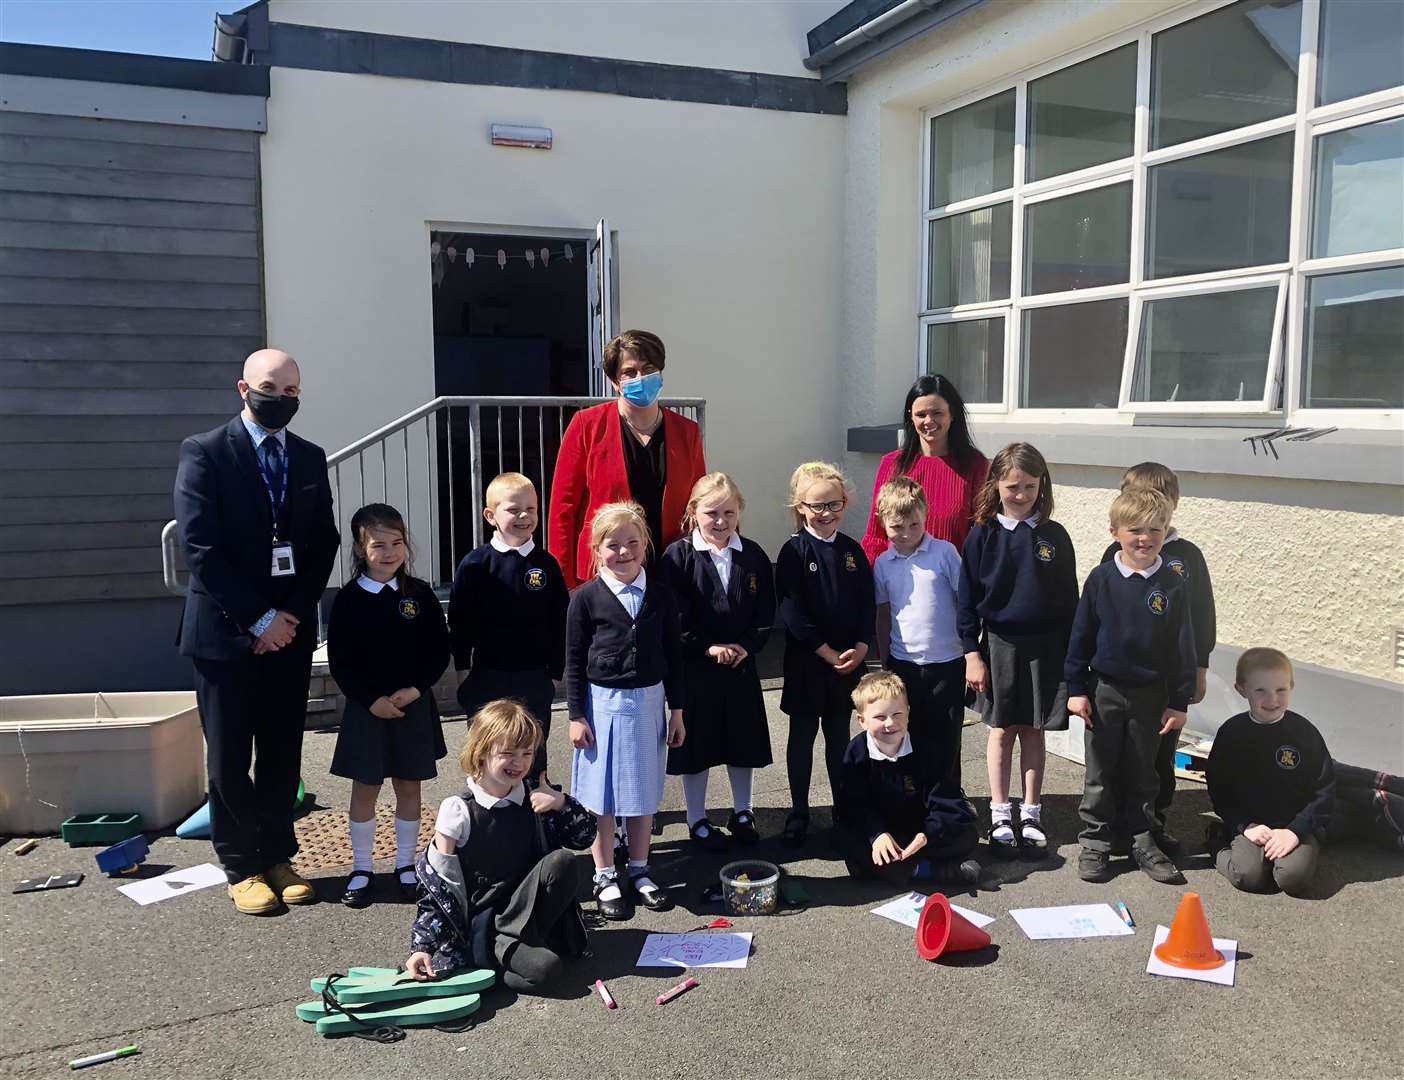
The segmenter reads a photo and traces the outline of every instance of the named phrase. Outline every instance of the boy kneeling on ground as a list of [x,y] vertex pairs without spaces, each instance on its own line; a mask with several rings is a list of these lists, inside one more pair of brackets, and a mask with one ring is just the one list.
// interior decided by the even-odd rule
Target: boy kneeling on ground
[[929,748],[914,749],[908,731],[909,704],[903,679],[893,673],[884,671],[865,674],[851,696],[864,732],[850,742],[843,755],[836,801],[839,821],[837,840],[850,874],[856,878],[880,877],[902,888],[913,876],[924,877],[927,866],[935,883],[965,886],[978,882],[979,864],[970,856],[978,844],[977,814],[959,786],[943,778],[943,768]]
[[1260,893],[1282,891],[1297,897],[1308,892],[1316,869],[1320,841],[1329,827],[1335,795],[1334,765],[1321,734],[1307,719],[1288,708],[1295,679],[1289,657],[1275,648],[1249,648],[1238,658],[1234,688],[1248,701],[1248,710],[1225,721],[1216,734],[1205,772],[1211,803],[1225,825],[1220,848],[1215,855],[1215,866],[1237,889]]

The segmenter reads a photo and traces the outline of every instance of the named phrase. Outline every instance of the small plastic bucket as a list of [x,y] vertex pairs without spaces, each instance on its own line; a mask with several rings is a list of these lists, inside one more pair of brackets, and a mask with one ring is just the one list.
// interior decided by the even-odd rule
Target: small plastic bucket
[[778,883],[781,871],[773,864],[759,860],[743,860],[727,864],[719,871],[725,909],[728,914],[736,916],[764,915],[773,914],[778,908]]

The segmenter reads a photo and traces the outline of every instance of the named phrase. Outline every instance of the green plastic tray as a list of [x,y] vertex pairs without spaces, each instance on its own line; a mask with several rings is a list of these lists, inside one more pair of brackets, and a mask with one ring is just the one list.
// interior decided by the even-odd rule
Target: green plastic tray
[[71,846],[90,845],[111,845],[142,833],[141,816],[134,812],[115,813],[74,815],[61,823],[60,834],[63,840]]
[[[480,995],[473,993],[408,1001],[394,1001],[358,1010],[356,1016],[361,1023],[392,1023],[402,1026],[421,1026],[447,1022],[467,1016],[477,1011],[481,1005]],[[328,1013],[321,999],[297,1005],[297,1015],[302,1021],[315,1022],[317,1033],[325,1035],[347,1032],[358,1029],[357,1021],[338,1013]]]

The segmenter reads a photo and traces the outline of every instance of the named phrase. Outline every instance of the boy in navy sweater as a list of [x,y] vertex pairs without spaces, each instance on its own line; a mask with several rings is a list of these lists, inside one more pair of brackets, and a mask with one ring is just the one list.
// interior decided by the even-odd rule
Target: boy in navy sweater
[[459,676],[458,701],[470,718],[487,702],[506,697],[521,699],[546,733],[538,746],[531,776],[540,779],[546,768],[546,747],[555,683],[563,677],[565,622],[569,596],[557,559],[532,541],[539,515],[537,494],[531,481],[521,473],[502,473],[491,481],[485,494],[484,518],[495,528],[491,539],[464,557],[452,582],[448,619],[454,662]]
[[939,884],[970,886],[978,881],[979,865],[971,856],[978,842],[977,814],[959,786],[948,779],[932,745],[914,748],[908,732],[908,701],[905,683],[893,672],[865,674],[851,696],[864,732],[849,743],[842,757],[837,795],[839,818],[836,837],[850,874],[856,878],[879,877],[901,888],[914,876],[930,876]]
[[[1197,663],[1196,682],[1190,704],[1199,704],[1206,695],[1209,659],[1216,645],[1216,613],[1212,585],[1206,561],[1199,547],[1180,535],[1172,524],[1160,553],[1166,566],[1180,575],[1188,587],[1190,598],[1190,614]],[[1165,829],[1165,817],[1175,791],[1174,759],[1179,739],[1178,730],[1163,735],[1156,759],[1159,789],[1155,804],[1156,818],[1153,831],[1161,849],[1172,855],[1180,848],[1179,841]],[[1156,462],[1143,462],[1126,470],[1121,481],[1121,491],[1139,487],[1158,491],[1170,501],[1173,513],[1178,507],[1180,496],[1178,476],[1168,467]],[[1104,552],[1102,562],[1110,561],[1120,546],[1113,541]]]
[[1183,885],[1184,877],[1152,838],[1158,781],[1154,762],[1161,736],[1183,728],[1195,681],[1195,660],[1187,590],[1180,576],[1165,566],[1160,554],[1171,515],[1171,502],[1156,491],[1133,489],[1122,492],[1112,503],[1109,514],[1111,533],[1121,547],[1111,561],[1100,564],[1087,578],[1075,617],[1065,663],[1069,712],[1083,718],[1086,767],[1079,872],[1084,881],[1103,882],[1111,879],[1108,859],[1118,814],[1132,838],[1132,858],[1155,881]]
[[1292,666],[1286,654],[1271,648],[1248,648],[1237,662],[1235,689],[1248,701],[1248,711],[1228,719],[1217,732],[1205,772],[1211,800],[1225,827],[1224,847],[1216,853],[1215,866],[1236,888],[1250,892],[1282,891],[1300,897],[1308,890],[1318,860],[1319,843],[1330,824],[1335,794],[1334,765],[1321,734],[1307,719],[1288,709],[1294,681]]

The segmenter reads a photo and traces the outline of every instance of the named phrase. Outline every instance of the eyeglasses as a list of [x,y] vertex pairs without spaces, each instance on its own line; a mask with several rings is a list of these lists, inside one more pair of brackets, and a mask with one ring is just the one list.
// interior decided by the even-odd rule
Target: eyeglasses
[[837,513],[843,510],[846,504],[846,499],[833,501],[824,503],[815,503],[803,502],[800,504],[815,514],[828,513]]

